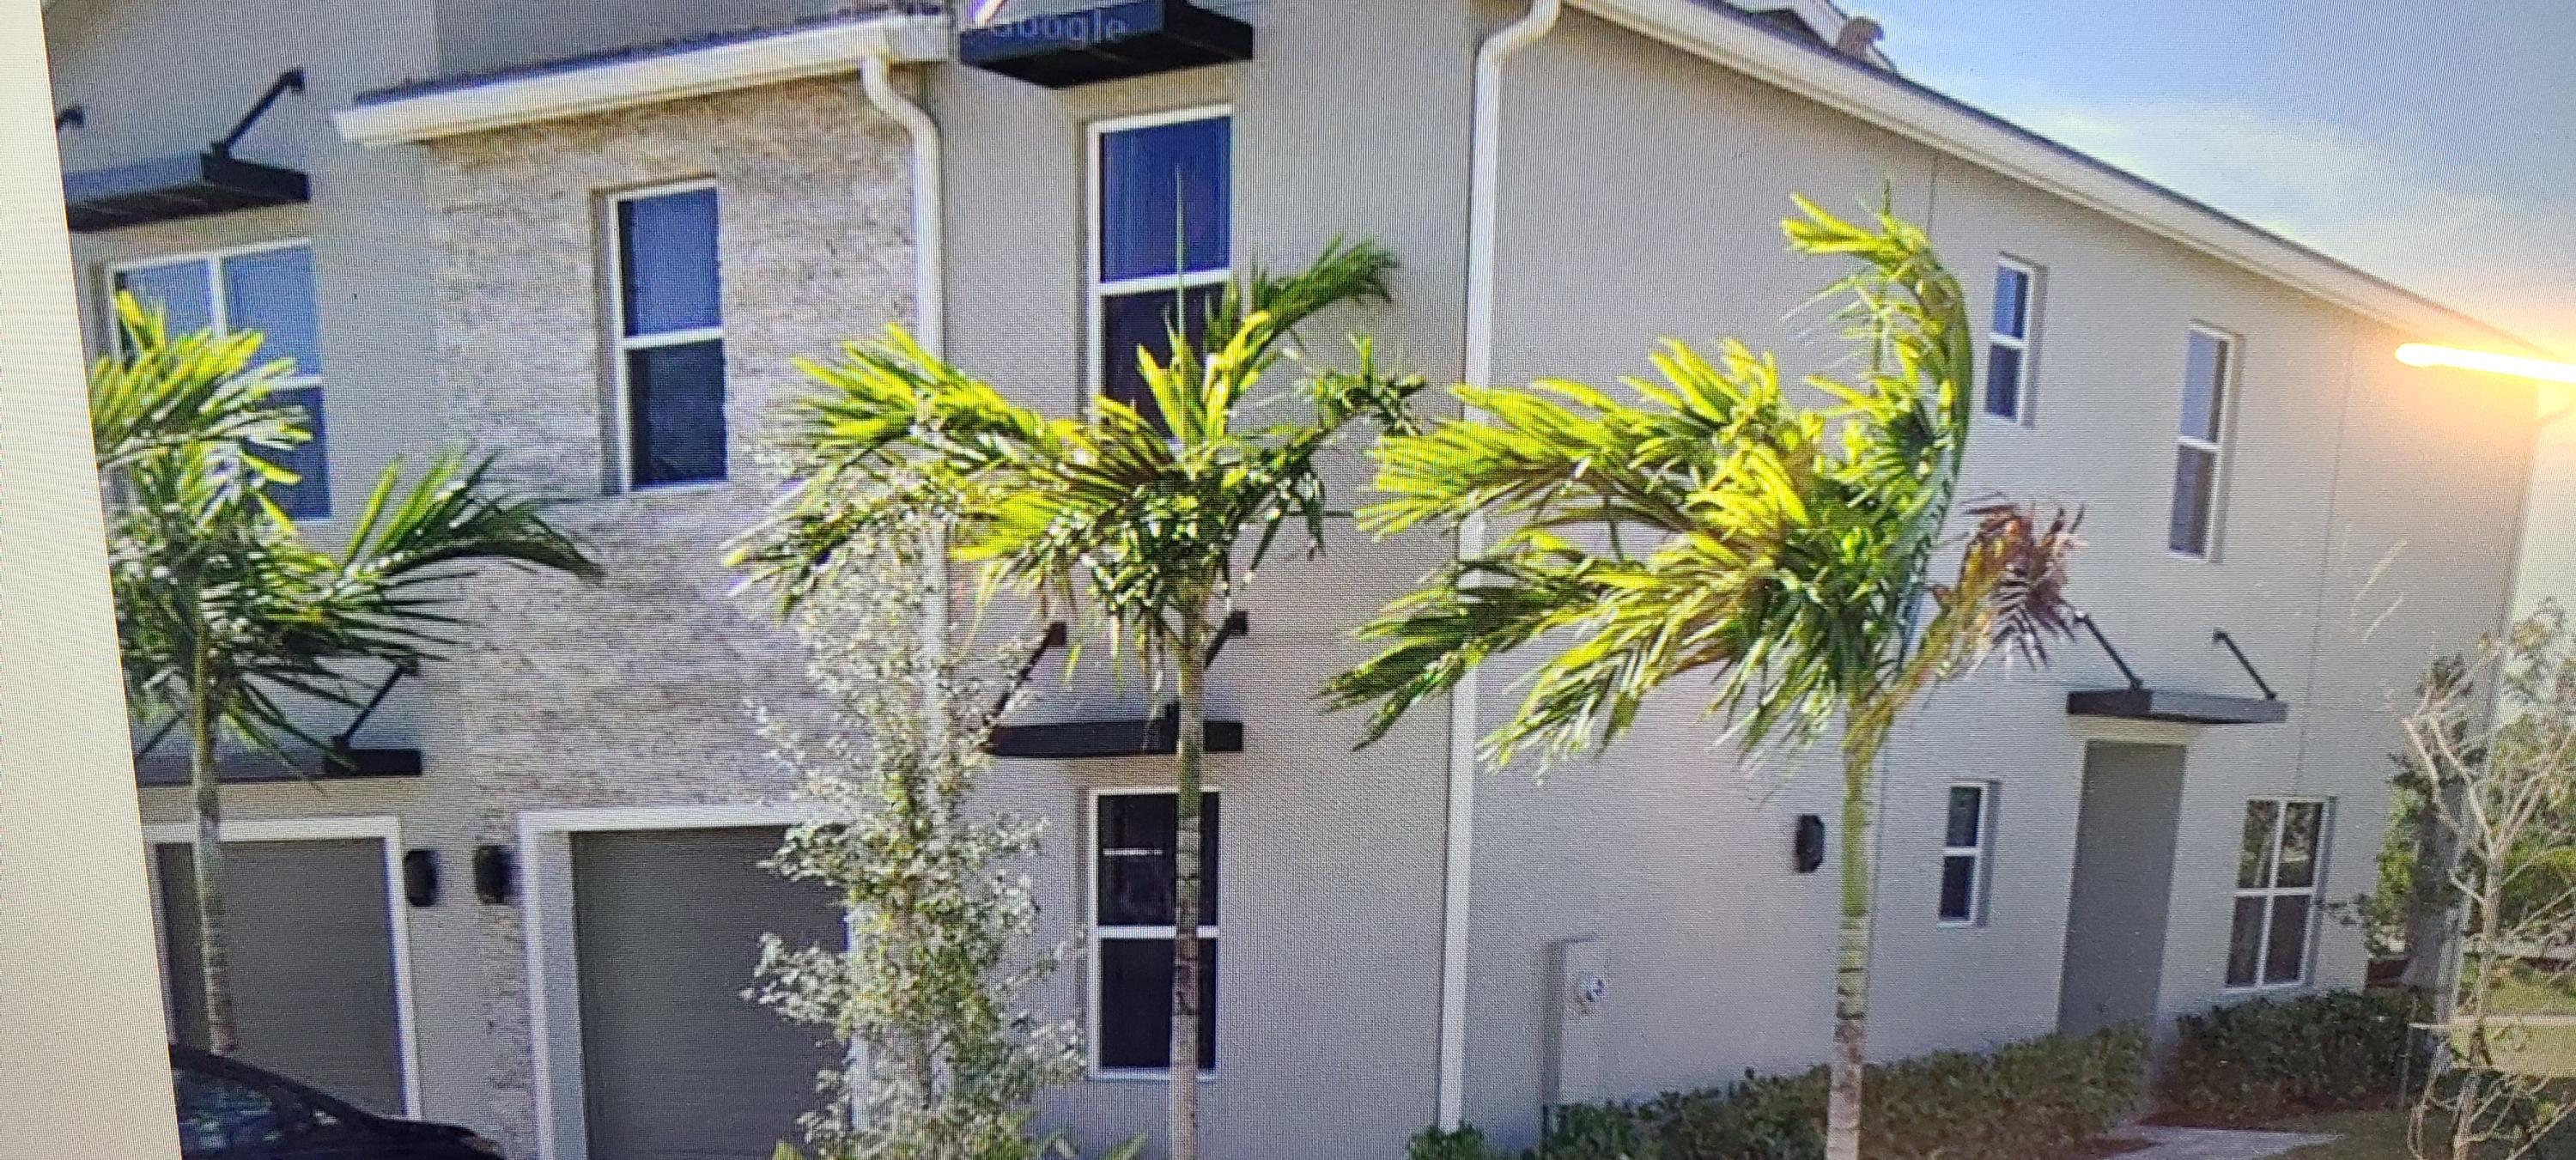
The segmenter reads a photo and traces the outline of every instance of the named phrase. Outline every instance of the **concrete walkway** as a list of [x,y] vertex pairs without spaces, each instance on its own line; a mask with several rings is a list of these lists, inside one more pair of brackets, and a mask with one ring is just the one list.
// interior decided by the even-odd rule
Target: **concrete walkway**
[[2261,1160],[2311,1145],[2326,1143],[2338,1137],[2330,1135],[2239,1130],[2167,1127],[2139,1127],[2118,1135],[2155,1141],[2150,1148],[2121,1154],[2116,1160]]

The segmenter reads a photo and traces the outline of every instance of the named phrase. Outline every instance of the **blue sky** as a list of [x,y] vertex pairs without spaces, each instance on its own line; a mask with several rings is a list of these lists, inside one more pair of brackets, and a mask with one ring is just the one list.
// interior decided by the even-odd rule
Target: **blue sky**
[[1911,77],[2557,349],[2576,355],[2576,0],[1849,0],[1846,9],[1875,16],[1888,28],[1883,48]]

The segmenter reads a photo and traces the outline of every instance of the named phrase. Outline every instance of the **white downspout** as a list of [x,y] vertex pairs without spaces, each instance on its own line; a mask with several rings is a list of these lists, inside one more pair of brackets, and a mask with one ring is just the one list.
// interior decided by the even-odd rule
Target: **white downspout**
[[[1452,690],[1448,763],[1437,1099],[1437,1124],[1443,1131],[1457,1129],[1463,1117],[1467,963],[1477,761],[1479,678],[1471,669]],[[1482,387],[1492,382],[1502,65],[1512,56],[1549,33],[1562,13],[1562,0],[1534,0],[1524,16],[1487,37],[1477,50],[1473,83],[1465,319],[1464,381]],[[1458,533],[1457,556],[1463,560],[1483,553],[1486,537],[1482,514],[1465,520]]]

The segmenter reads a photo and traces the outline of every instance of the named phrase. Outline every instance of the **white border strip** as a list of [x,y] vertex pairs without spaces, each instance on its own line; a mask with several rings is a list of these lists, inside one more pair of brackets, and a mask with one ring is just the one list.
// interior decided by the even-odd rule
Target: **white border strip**
[[332,114],[342,138],[366,147],[415,142],[857,70],[862,59],[875,55],[894,63],[919,63],[947,58],[950,37],[942,16],[889,16],[801,29],[671,52],[473,83],[355,106]]
[[[221,840],[227,844],[358,839],[376,839],[382,846],[386,889],[400,1059],[406,1117],[424,1117],[418,1030],[407,913],[409,906],[402,887],[402,843],[399,819],[391,814],[297,818],[226,820],[221,826]],[[193,845],[196,836],[194,823],[163,823],[144,826],[145,846]]]
[[523,922],[531,1053],[539,1160],[588,1160],[583,1065],[580,1058],[579,983],[577,971],[561,978],[548,970],[549,947],[556,938],[574,950],[569,836],[575,833],[729,828],[796,824],[815,815],[803,804],[730,804],[648,807],[606,807],[522,812],[519,819],[518,888]]

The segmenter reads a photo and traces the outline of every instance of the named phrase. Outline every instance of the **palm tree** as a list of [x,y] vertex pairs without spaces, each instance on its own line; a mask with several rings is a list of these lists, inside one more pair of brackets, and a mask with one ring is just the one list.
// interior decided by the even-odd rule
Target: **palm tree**
[[1287,524],[1301,521],[1311,550],[1321,551],[1327,498],[1314,461],[1354,419],[1402,429],[1405,403],[1424,383],[1379,373],[1366,340],[1356,340],[1356,369],[1309,373],[1294,392],[1309,414],[1260,425],[1243,412],[1261,378],[1285,356],[1297,325],[1336,303],[1385,300],[1393,258],[1378,246],[1335,243],[1304,271],[1278,278],[1258,271],[1226,292],[1204,328],[1204,349],[1175,325],[1168,362],[1137,352],[1162,425],[1117,399],[1099,396],[1084,419],[1048,419],[940,361],[896,328],[884,340],[848,346],[837,364],[806,366],[826,389],[803,403],[787,445],[798,490],[735,554],[735,563],[794,605],[834,575],[847,547],[891,526],[897,512],[923,503],[954,513],[951,542],[958,559],[983,563],[988,583],[1038,596],[1042,607],[1085,608],[1101,622],[1114,652],[1138,656],[1157,680],[1171,679],[1178,725],[1169,1137],[1173,1160],[1195,1160],[1200,998],[1201,833],[1205,666],[1228,614]]
[[1380,445],[1378,487],[1393,497],[1362,512],[1362,525],[1386,535],[1427,523],[1459,524],[1490,513],[1517,523],[1493,548],[1453,563],[1361,631],[1386,649],[1327,686],[1333,708],[1376,704],[1371,741],[1419,701],[1447,690],[1473,668],[1546,635],[1571,641],[1534,670],[1518,712],[1483,741],[1483,758],[1498,767],[1529,751],[1550,762],[1607,744],[1629,728],[1649,694],[1686,673],[1713,677],[1712,705],[1746,749],[1817,741],[1839,717],[1844,786],[1840,924],[1827,1157],[1857,1157],[1873,868],[1870,830],[1878,754],[1901,715],[1933,684],[1956,676],[1998,647],[2044,663],[2046,640],[2071,631],[2063,590],[2077,520],[1995,501],[1975,504],[1954,580],[1932,581],[1970,429],[1973,347],[1961,290],[1920,229],[1883,211],[1872,228],[1845,222],[1803,200],[1784,228],[1798,252],[1856,257],[1862,268],[1831,288],[1869,369],[1857,383],[1809,379],[1837,402],[1818,411],[1790,403],[1773,360],[1730,340],[1715,363],[1674,342],[1656,360],[1659,382],[1632,381],[1634,404],[1574,382],[1544,382],[1526,391],[1459,386],[1469,416]]
[[337,554],[307,545],[267,491],[296,478],[263,455],[307,439],[302,411],[271,405],[268,394],[287,363],[256,364],[258,334],[169,334],[163,318],[120,298],[121,350],[95,365],[89,395],[98,465],[117,499],[110,521],[111,573],[124,673],[136,709],[186,730],[196,827],[193,864],[209,1050],[226,1055],[239,1045],[226,949],[218,749],[229,739],[285,760],[288,742],[310,743],[332,761],[341,754],[299,724],[296,700],[355,706],[362,695],[351,670],[391,666],[410,671],[438,654],[459,622],[444,610],[452,584],[486,561],[593,576],[598,570],[576,545],[546,522],[541,502],[504,493],[487,482],[490,464],[441,454],[405,489],[400,464],[388,466]]

